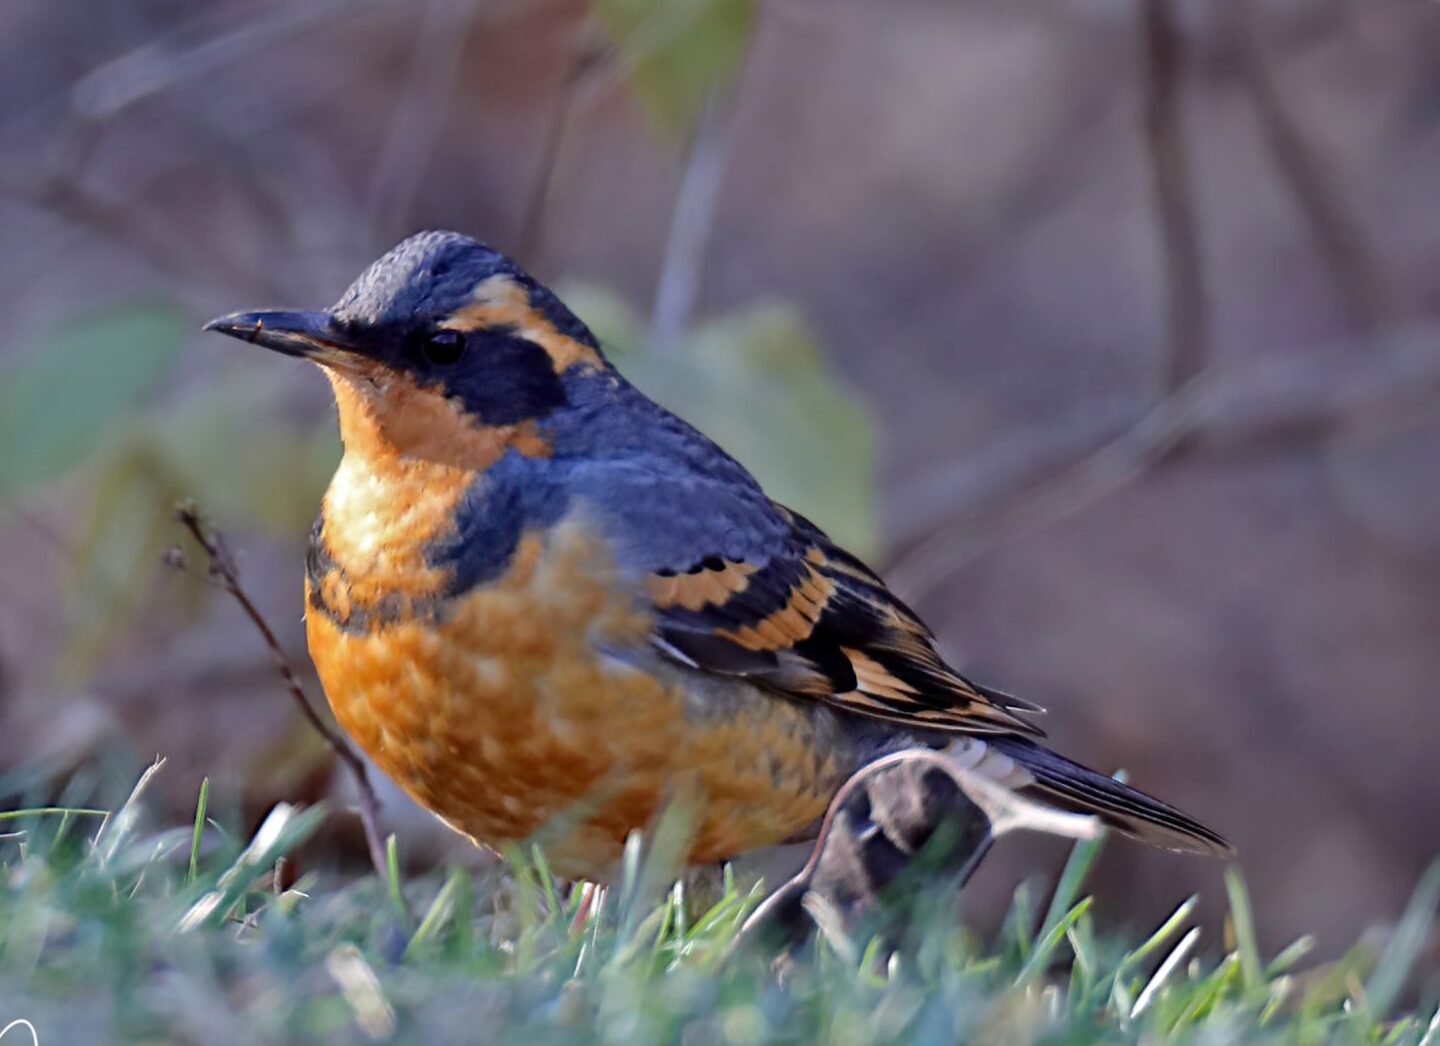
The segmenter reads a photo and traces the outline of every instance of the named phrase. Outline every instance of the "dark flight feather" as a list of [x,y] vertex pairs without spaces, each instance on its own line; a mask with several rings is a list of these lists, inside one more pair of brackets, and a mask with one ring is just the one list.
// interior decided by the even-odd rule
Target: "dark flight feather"
[[[918,618],[883,586],[878,577],[850,554],[841,552],[814,526],[787,512],[793,527],[792,538],[762,562],[745,564],[741,587],[716,589],[719,597],[699,606],[656,603],[657,633],[661,648],[678,653],[694,666],[721,674],[740,676],[783,693],[817,699],[865,716],[932,730],[1040,735],[1040,729],[1018,715],[1035,707],[978,686],[947,665],[934,647],[934,637]],[[657,578],[692,576],[700,559],[666,568]],[[740,564],[725,560],[716,564],[724,571],[738,571]],[[676,587],[672,580],[655,585],[668,593]]]
[[1217,856],[1233,855],[1233,847],[1222,836],[1180,810],[1133,787],[1086,768],[1024,737],[986,738],[992,748],[1016,760],[1036,781],[1025,793],[1043,798],[1061,809],[1097,816],[1108,826],[1147,843],[1171,850]]

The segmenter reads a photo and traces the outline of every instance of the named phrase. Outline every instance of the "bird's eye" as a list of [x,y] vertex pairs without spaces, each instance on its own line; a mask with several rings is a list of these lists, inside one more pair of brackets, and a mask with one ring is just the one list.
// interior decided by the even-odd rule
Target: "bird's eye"
[[422,351],[427,361],[438,366],[449,366],[458,362],[465,353],[466,339],[461,332],[453,330],[438,330],[428,335],[422,346]]

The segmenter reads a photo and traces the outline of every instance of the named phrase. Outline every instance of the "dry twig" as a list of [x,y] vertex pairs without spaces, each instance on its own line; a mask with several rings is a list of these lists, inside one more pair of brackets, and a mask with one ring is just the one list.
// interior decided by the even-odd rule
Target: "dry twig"
[[[177,508],[175,517],[188,531],[207,556],[206,580],[232,597],[259,632],[285,685],[306,720],[320,735],[353,775],[359,794],[359,814],[371,861],[382,881],[388,878],[384,847],[378,828],[379,799],[370,780],[366,764],[344,738],[322,718],[311,703],[272,629],[241,584],[237,564],[222,534],[206,526],[194,505],[185,504]],[[167,563],[178,569],[186,569],[187,565],[182,553],[176,548],[167,556]]]

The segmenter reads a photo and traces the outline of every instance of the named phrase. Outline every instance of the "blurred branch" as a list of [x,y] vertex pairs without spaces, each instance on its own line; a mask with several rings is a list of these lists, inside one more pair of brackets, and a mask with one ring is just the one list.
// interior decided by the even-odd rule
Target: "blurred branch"
[[237,289],[248,289],[264,297],[283,297],[283,285],[215,251],[201,255],[188,235],[171,233],[159,223],[146,221],[143,210],[110,203],[93,195],[83,185],[84,170],[103,130],[103,124],[77,117],[58,132],[55,156],[46,172],[32,178],[5,172],[0,181],[0,191],[89,232],[133,254],[180,283],[192,281],[199,272]]
[[[82,176],[88,151],[69,147],[70,141],[94,142],[110,121],[134,105],[152,99],[279,44],[290,37],[325,24],[336,15],[348,16],[379,5],[388,0],[300,0],[274,4],[262,11],[206,13],[95,67],[69,88],[70,116],[60,130],[60,159],[36,178],[6,177],[6,188],[20,199],[49,212],[132,253],[172,278],[189,283],[202,274],[207,281],[268,299],[284,297],[289,287],[282,273],[271,273],[268,266],[248,266],[201,242],[187,230],[171,229],[162,222],[148,220],[142,210],[102,200],[86,189]],[[231,154],[227,169],[243,159],[238,150],[213,149],[219,155]],[[258,191],[251,194],[263,211],[271,209],[272,201]],[[186,133],[197,132],[194,120]]]
[[[222,534],[206,527],[194,506],[184,504],[176,510],[176,518],[188,531],[207,556],[206,580],[232,596],[259,632],[285,685],[307,722],[323,739],[354,777],[359,795],[359,813],[371,861],[382,882],[389,880],[385,852],[378,829],[379,800],[371,782],[365,763],[345,739],[323,720],[313,707],[275,634],[241,584],[237,564]],[[178,569],[186,569],[187,563],[179,550],[172,550],[166,561]]]
[[733,132],[738,80],[733,84],[713,89],[689,149],[685,170],[678,190],[655,297],[650,334],[651,347],[658,353],[672,350],[686,331],[698,292],[705,251],[711,232]]
[[1013,497],[1018,490],[1066,467],[1083,451],[1105,445],[1133,424],[1135,409],[1133,399],[1115,397],[1088,403],[1081,416],[1050,419],[1043,424],[1029,426],[957,459],[926,468],[883,499],[894,546],[906,549],[944,527],[963,525],[960,517]]
[[[972,492],[987,491],[994,503],[982,500],[962,510],[962,515],[900,557],[891,568],[891,581],[902,594],[918,600],[953,569],[987,532],[1032,531],[1056,522],[1121,488],[1180,448],[1198,429],[1197,420],[1211,383],[1207,377],[1210,345],[1207,298],[1193,188],[1179,97],[1183,45],[1170,0],[1138,0],[1143,92],[1143,138],[1155,195],[1156,217],[1164,262],[1167,337],[1161,401],[1140,419],[1096,447],[1088,439],[1078,454],[1044,447],[1042,461],[1025,455],[1013,459],[1009,478],[1002,469],[959,486]],[[987,527],[976,522],[981,515],[998,518]]]
[[386,0],[291,0],[274,4],[265,14],[257,16],[247,9],[233,28],[222,26],[234,17],[230,12],[193,19],[171,33],[151,40],[101,65],[83,77],[71,89],[71,105],[76,114],[87,120],[106,121],[131,105],[240,60],[289,37],[321,25],[337,12],[356,13]]
[[1397,300],[1360,224],[1344,202],[1342,195],[1310,146],[1298,122],[1284,101],[1255,29],[1251,0],[1228,0],[1222,21],[1228,44],[1237,61],[1244,90],[1249,94],[1273,161],[1289,187],[1361,330],[1372,333],[1383,328],[1397,313]]
[[373,217],[382,240],[387,242],[405,230],[407,216],[442,126],[468,30],[471,0],[430,0],[421,13],[406,83],[394,104],[388,134],[372,174],[367,194],[367,211]]
[[[516,240],[517,252],[532,269],[542,269],[544,226],[568,141],[577,116],[597,102],[685,32],[702,7],[697,4],[659,4],[620,41],[610,44],[598,24],[587,21],[573,49],[570,64],[542,147],[538,170],[526,201]],[[691,145],[677,202],[657,297],[657,323],[668,324],[679,320],[681,332],[694,302],[695,284],[728,149],[735,83],[714,90]],[[668,290],[665,285],[665,272],[672,258],[680,265]],[[661,338],[669,338],[665,327],[660,327]],[[658,306],[661,298],[669,301],[663,310]]]
[[638,67],[671,45],[684,34],[702,9],[702,4],[694,2],[680,3],[652,3],[649,10],[623,38],[606,49],[602,59],[589,68],[581,78],[577,88],[576,107],[581,111],[599,102],[613,89],[633,77]]
[[545,219],[578,106],[581,85],[594,69],[598,68],[604,54],[603,42],[590,24],[581,30],[581,38],[575,42],[560,94],[546,132],[537,173],[526,200],[516,242],[518,255],[532,271],[540,272]]
[[1091,506],[1174,458],[1172,452],[1183,444],[1190,452],[1247,450],[1323,438],[1353,419],[1440,391],[1440,356],[1434,349],[1440,330],[1426,327],[1406,334],[1384,359],[1368,356],[1337,377],[1333,361],[1323,355],[1298,357],[1225,380],[1202,375],[1102,444],[1081,446],[1058,464],[1054,447],[1042,445],[1044,456],[1009,455],[1007,470],[992,468],[989,454],[965,465],[971,482],[953,476],[948,482],[963,494],[948,507],[946,522],[903,552],[888,566],[887,577],[900,596],[918,603],[942,585],[957,570],[998,545],[1037,533]]
[[259,297],[280,299],[285,295],[283,285],[217,252],[201,255],[187,246],[183,237],[164,232],[155,224],[144,220],[139,210],[111,204],[92,195],[66,175],[54,175],[37,182],[25,185],[10,181],[3,188],[11,195],[92,233],[138,256],[162,272],[180,282],[190,282],[201,272],[216,282],[240,289],[248,288]]
[[1127,486],[1193,434],[1201,404],[1204,379],[1197,379],[1167,398],[1121,434],[1099,448],[1083,453],[1060,467],[1017,475],[1013,489],[999,493],[994,503],[967,507],[960,517],[900,556],[887,570],[888,580],[900,596],[918,604],[945,582],[955,571],[998,543],[1041,531]]
[[[0,501],[0,509],[13,517],[64,561],[68,568],[84,576],[80,579],[88,590],[99,589],[98,594],[107,605],[124,605],[125,597],[123,583],[97,563],[87,563],[86,559],[65,535],[36,512],[23,505],[17,500]],[[26,593],[32,597],[36,593]]]
[[1157,220],[1163,250],[1167,297],[1167,352],[1162,387],[1166,395],[1175,394],[1205,371],[1210,349],[1206,289],[1194,202],[1194,191],[1183,125],[1179,91],[1183,44],[1169,0],[1138,0],[1143,64],[1144,138],[1154,188]]

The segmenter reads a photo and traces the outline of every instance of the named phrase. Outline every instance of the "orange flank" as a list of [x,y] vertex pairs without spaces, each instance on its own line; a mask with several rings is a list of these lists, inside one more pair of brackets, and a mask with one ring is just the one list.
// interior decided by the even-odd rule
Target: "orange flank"
[[680,689],[598,652],[599,647],[644,647],[651,621],[617,581],[604,550],[573,521],[548,532],[524,537],[504,578],[455,600],[443,622],[398,622],[369,633],[344,632],[323,613],[309,613],[306,626],[312,655],[340,725],[411,795],[459,831],[492,845],[526,839],[545,829],[546,853],[562,875],[602,876],[615,865],[629,831],[650,821],[669,795],[693,795],[700,805],[689,862],[713,861],[797,834],[820,817],[845,773],[825,753],[811,709],[763,697],[697,716]]

